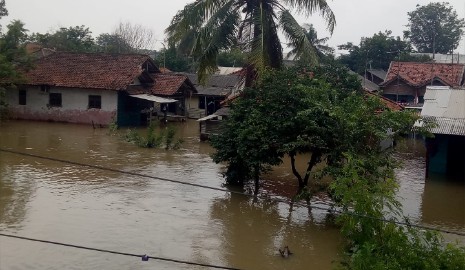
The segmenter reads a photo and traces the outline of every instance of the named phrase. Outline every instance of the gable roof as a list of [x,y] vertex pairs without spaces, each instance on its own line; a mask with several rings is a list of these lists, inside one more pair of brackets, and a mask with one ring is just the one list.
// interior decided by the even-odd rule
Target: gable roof
[[365,90],[365,95],[377,98],[388,108],[393,111],[400,111],[404,109],[404,107],[397,103],[391,100],[380,95],[378,95],[372,92]]
[[421,87],[431,83],[434,80],[439,80],[444,84],[450,86],[459,86],[462,82],[465,70],[465,65],[461,64],[426,63],[410,62],[391,62],[385,81],[380,86],[385,86],[398,79],[397,77],[408,85],[415,87]]
[[189,79],[195,86],[199,95],[214,96],[227,96],[232,93],[234,89],[241,88],[243,81],[243,77],[239,75],[235,74],[222,75],[218,74],[211,75],[207,80],[206,84],[204,85],[199,84],[197,74],[191,73],[178,73],[181,74],[185,74]]
[[379,90],[379,86],[375,83],[358,74],[353,71],[349,70],[348,73],[356,76],[357,78],[361,83],[362,87],[365,91],[374,92],[378,91]]
[[194,92],[197,92],[195,88],[187,76],[182,75],[170,74],[165,74],[160,73],[152,75],[156,82],[151,89],[152,94],[157,95],[174,95],[181,87],[185,83],[192,88]]
[[136,85],[132,85],[128,87],[128,92],[131,94],[147,94],[163,96],[171,96],[176,94],[182,87],[184,85],[192,89],[195,94],[197,92],[195,87],[190,81],[187,76],[178,74],[167,73],[158,73],[154,74],[150,74],[151,78],[156,82],[154,84]]
[[374,76],[375,76],[382,80],[385,80],[387,73],[387,72],[381,69],[367,69],[367,72],[373,75]]
[[28,85],[48,85],[61,87],[80,88],[106,89],[113,90],[124,90],[139,77],[147,80],[147,74],[143,75],[148,70],[151,72],[160,72],[149,56],[137,54],[115,54],[57,52],[39,59],[35,63],[35,68],[25,73]]
[[[239,85],[242,80],[242,76],[233,74],[223,75],[215,74],[210,76],[209,76],[205,85],[205,87],[212,87],[229,88],[233,88]],[[195,85],[202,86],[200,85],[199,85],[198,78],[197,74],[193,73],[184,74],[189,77],[190,81]]]

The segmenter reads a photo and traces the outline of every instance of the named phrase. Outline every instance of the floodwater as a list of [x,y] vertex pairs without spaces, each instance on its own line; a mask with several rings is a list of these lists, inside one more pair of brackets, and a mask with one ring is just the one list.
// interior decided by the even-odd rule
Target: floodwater
[[[343,240],[337,229],[329,223],[325,212],[296,206],[291,213],[288,204],[271,200],[261,200],[254,203],[249,197],[208,189],[178,184],[124,173],[81,166],[0,151],[0,232],[21,236],[134,254],[141,254],[199,263],[248,269],[331,269],[340,259]],[[186,182],[222,188],[223,181],[221,173],[224,167],[211,161],[212,148],[207,143],[199,142],[198,125],[194,120],[177,124],[178,132],[185,139],[181,149],[173,151],[139,148],[122,140],[117,136],[110,136],[107,129],[94,129],[90,126],[39,122],[13,121],[0,126],[0,148],[32,154]],[[421,141],[409,140],[398,147],[402,150],[397,156],[406,164],[398,173],[400,186],[399,197],[403,203],[405,212],[413,222],[444,229],[465,232],[465,186],[463,178],[452,181],[436,176],[424,181],[424,151]],[[0,236],[0,269],[209,269],[202,267],[155,260],[143,261],[138,258],[34,242]],[[287,162],[268,175],[261,192],[269,197],[285,199],[297,190]],[[294,254],[286,259],[279,256],[278,249],[288,245]],[[329,203],[323,196],[311,202],[321,206]],[[447,235],[446,239],[452,241],[465,239]]]

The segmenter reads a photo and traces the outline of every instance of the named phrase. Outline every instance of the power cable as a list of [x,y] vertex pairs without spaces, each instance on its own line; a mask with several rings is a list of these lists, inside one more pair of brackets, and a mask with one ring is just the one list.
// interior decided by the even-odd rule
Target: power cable
[[[1,148],[0,147],[0,152],[4,152],[14,154],[26,156],[58,162],[80,166],[109,171],[141,177],[190,186],[218,191],[250,197],[284,203],[289,203],[289,201],[277,198],[268,198],[247,193],[221,188],[186,182],[165,178],[127,171],[89,164],[43,156],[27,153]],[[455,231],[440,229],[432,227],[394,220],[369,216],[348,211],[337,210],[335,204],[329,204],[330,208],[313,205],[310,206],[302,203],[292,203],[293,205],[303,207],[310,207],[316,209],[325,211],[329,213],[347,214],[348,215],[380,221],[405,226],[412,227],[425,230],[429,230],[448,234],[452,234],[460,236],[465,236],[465,233]]]
[[162,261],[172,262],[174,263],[192,265],[197,266],[208,267],[217,269],[240,270],[239,268],[235,268],[215,265],[199,263],[162,257],[156,256],[152,256],[136,254],[109,250],[90,247],[77,245],[58,242],[38,239],[20,236],[2,233],[0,233],[0,236],[30,241],[43,243],[56,245],[81,249],[106,253],[135,257],[139,257],[144,261],[148,261],[148,259],[152,259]]

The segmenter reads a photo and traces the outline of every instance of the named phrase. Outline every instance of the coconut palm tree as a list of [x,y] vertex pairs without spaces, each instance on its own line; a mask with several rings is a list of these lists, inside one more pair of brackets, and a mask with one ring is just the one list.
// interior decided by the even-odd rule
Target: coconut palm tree
[[286,38],[293,44],[297,50],[303,54],[309,54],[309,58],[316,59],[316,54],[302,28],[291,14],[291,9],[308,16],[315,12],[319,12],[326,22],[328,30],[332,33],[336,23],[335,17],[326,0],[197,0],[187,5],[174,16],[169,27],[165,31],[168,40],[175,43],[181,51],[189,51],[199,61],[199,68],[198,73],[200,81],[204,80],[207,75],[213,73],[216,69],[216,58],[219,52],[237,46],[243,51],[248,53],[248,68],[252,67],[259,75],[265,67],[279,68],[282,64],[282,48],[278,33],[280,29]]
[[[316,31],[312,24],[302,24],[301,28],[313,49],[313,52],[315,52],[318,60],[323,60],[327,56],[334,52],[333,48],[325,44],[329,38],[327,37],[319,39]],[[306,62],[310,62],[314,59],[308,59],[304,58],[312,55],[306,54],[298,49],[299,44],[292,41],[286,45],[293,49],[288,53],[288,57],[294,56],[295,60],[296,59],[302,60]]]

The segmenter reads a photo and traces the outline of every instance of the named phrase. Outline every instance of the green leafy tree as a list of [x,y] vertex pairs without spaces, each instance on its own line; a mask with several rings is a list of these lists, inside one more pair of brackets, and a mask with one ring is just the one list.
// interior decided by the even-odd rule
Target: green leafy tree
[[173,46],[169,46],[169,48],[164,48],[157,52],[155,59],[154,59],[159,67],[164,67],[172,71],[177,72],[185,72],[190,71],[193,63],[189,63],[189,58],[181,55],[179,51]]
[[39,34],[41,33],[35,33],[31,35],[30,40],[48,48],[53,48],[59,51],[84,52],[93,52],[95,49],[95,43],[90,31],[88,27],[82,26],[78,26],[66,28],[63,27],[53,33]]
[[[6,78],[9,74],[11,71],[11,67],[7,61],[6,60],[4,55],[0,54],[0,79]],[[0,123],[6,116],[6,111],[7,105],[4,87],[0,85]],[[4,16],[8,16],[8,11],[5,6],[5,0],[1,0],[0,3],[0,19]],[[0,35],[1,33],[1,26],[0,24]]]
[[7,31],[0,39],[0,121],[6,117],[7,105],[5,94],[5,90],[8,88],[14,88],[16,84],[18,84],[24,81],[24,79],[19,71],[19,67],[22,69],[27,69],[33,66],[31,58],[27,55],[24,44],[27,39],[27,31],[24,27],[24,25],[21,21],[15,20],[10,23],[7,27]]
[[229,50],[237,44],[241,45],[241,50],[249,53],[247,63],[260,74],[266,67],[279,68],[282,64],[282,48],[278,32],[280,28],[289,40],[304,53],[315,53],[302,28],[296,21],[288,9],[293,9],[308,15],[315,12],[319,12],[328,24],[328,28],[332,34],[336,22],[334,14],[325,0],[286,1],[266,0],[262,1],[248,0],[223,0],[219,1],[203,0],[196,0],[177,13],[172,20],[170,25],[165,31],[170,42],[174,42],[179,48],[189,48],[193,55],[199,62],[199,68],[198,72],[200,81],[204,81],[207,74],[214,73],[217,67],[217,57],[220,52]]
[[408,13],[409,19],[408,30],[404,31],[404,37],[409,39],[419,52],[426,53],[438,53],[447,54],[452,52],[457,48],[464,33],[465,24],[465,20],[459,18],[455,10],[447,3],[434,2],[423,6],[417,5],[417,9]]
[[233,49],[226,51],[221,51],[218,55],[217,60],[218,66],[233,67],[244,67],[246,63],[247,58],[247,54],[243,52],[239,49],[237,48],[233,48]]
[[[282,158],[286,155],[290,156],[292,172],[298,181],[299,187],[303,189],[311,182],[317,181],[323,172],[315,173],[317,165],[327,165],[327,169],[343,166],[344,152],[351,150],[361,155],[367,155],[380,150],[380,141],[388,138],[387,129],[391,128],[399,132],[413,123],[416,117],[410,113],[400,112],[392,112],[385,108],[379,99],[362,96],[360,84],[354,76],[348,74],[346,69],[327,65],[310,71],[297,73],[293,70],[267,72],[257,86],[245,90],[240,98],[232,104],[230,117],[226,120],[221,134],[211,139],[216,152],[213,156],[214,162],[229,162],[226,174],[227,183],[242,184],[249,179],[253,179],[257,188],[261,174],[282,162]],[[296,170],[295,161],[298,155],[311,152],[307,168],[303,173]]]
[[[6,9],[5,0],[0,0],[0,20],[3,17],[8,15],[8,10]],[[0,26],[0,33],[1,31],[1,24]]]
[[[337,205],[344,212],[337,219],[347,244],[347,251],[340,268],[353,270],[364,269],[463,269],[465,262],[465,248],[448,243],[437,233],[429,231],[420,230],[409,225],[409,220],[403,216],[399,203],[396,199],[396,192],[398,185],[395,179],[393,170],[396,166],[395,162],[379,163],[380,159],[389,161],[389,153],[385,153],[384,158],[377,155],[362,156],[347,152],[345,165],[331,174],[335,179],[332,183],[330,189]],[[406,226],[399,225],[399,221],[406,224]]]
[[112,34],[104,33],[98,36],[95,43],[97,48],[97,51],[101,52],[110,53],[127,53],[134,52],[134,49],[120,36],[116,34]]
[[341,55],[338,60],[347,66],[352,70],[360,74],[363,74],[365,70],[370,68],[387,70],[391,61],[398,60],[405,60],[409,59],[414,60],[421,60],[408,55],[412,50],[411,46],[406,42],[400,39],[400,37],[395,37],[391,36],[391,31],[386,30],[385,32],[379,32],[371,37],[366,38],[362,38],[359,46],[349,43],[337,47],[341,50],[347,50],[348,54]]
[[[319,61],[324,61],[328,57],[334,53],[334,49],[329,46],[325,44],[329,39],[328,37],[319,39],[316,31],[312,24],[302,24],[302,29],[305,35],[313,49]],[[312,54],[305,54],[301,51],[299,47],[299,43],[294,43],[295,41],[288,44],[292,49],[288,54],[288,56],[294,55],[298,59],[304,63],[310,64],[313,59],[307,57]]]

